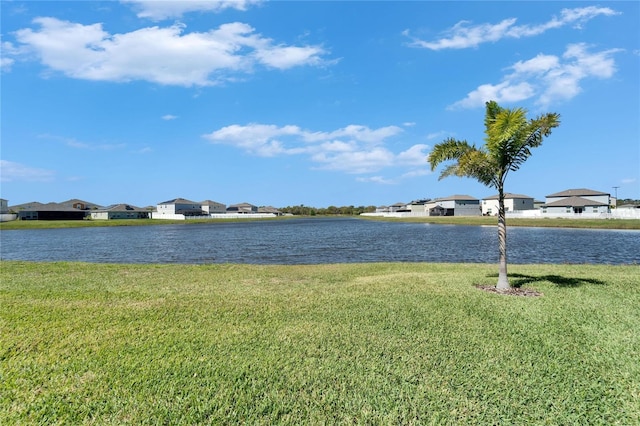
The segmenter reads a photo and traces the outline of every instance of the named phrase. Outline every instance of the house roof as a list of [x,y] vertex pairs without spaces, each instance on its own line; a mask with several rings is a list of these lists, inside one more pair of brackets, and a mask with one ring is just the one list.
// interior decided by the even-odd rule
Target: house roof
[[546,207],[575,207],[598,206],[607,206],[606,203],[599,202],[579,197],[569,197],[549,203],[545,204]]
[[[533,197],[527,196],[528,195],[509,193],[505,193],[504,196],[505,199],[533,199]],[[492,196],[484,198],[484,200],[497,200],[499,196],[499,194],[497,194]]]
[[271,206],[263,206],[265,207],[260,207],[258,208],[258,212],[265,213],[274,213],[276,214],[281,212],[276,208]]
[[98,207],[97,205],[87,204],[79,200],[72,200],[62,203],[58,203],[52,202],[44,204],[39,202],[31,202],[13,206],[10,207],[11,210],[18,211],[74,211],[81,212],[86,210],[77,209],[72,206],[72,204],[81,203],[85,205],[88,210],[92,206]]
[[446,197],[438,198],[432,201],[480,201],[476,198],[472,197],[468,195],[463,195],[455,194],[457,195],[453,195]]
[[71,199],[58,203],[58,204],[62,206],[69,207],[73,208],[73,205],[78,203],[83,204],[86,208],[87,209],[95,209],[103,207],[94,203],[78,199]]
[[606,193],[589,189],[581,188],[579,189],[570,189],[549,195],[546,197],[571,197],[592,196],[607,195],[611,195],[608,193]]
[[177,198],[175,199],[174,199],[159,203],[164,205],[167,204],[199,204],[199,203],[189,200],[182,198]]
[[206,200],[199,203],[202,205],[223,205],[224,207],[224,204],[222,203],[210,200]]
[[107,207],[96,210],[98,212],[111,212],[130,211],[128,212],[135,211],[146,211],[148,210],[138,207],[127,204],[115,204],[113,205],[107,206]]
[[239,207],[237,208],[245,207],[243,208],[250,207],[257,207],[253,205],[245,202],[245,203],[234,204],[229,206],[230,207]]

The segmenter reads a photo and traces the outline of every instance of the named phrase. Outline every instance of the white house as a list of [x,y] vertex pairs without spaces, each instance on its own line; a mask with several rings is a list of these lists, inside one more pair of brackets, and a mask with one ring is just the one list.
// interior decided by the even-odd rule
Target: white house
[[480,200],[474,198],[468,195],[451,195],[453,196],[433,199],[424,206],[428,211],[430,216],[480,216],[482,213],[480,204]]
[[568,213],[572,214],[591,213],[610,213],[610,208],[611,198],[610,194],[589,189],[571,189],[552,194],[546,196],[546,203],[541,207],[543,216],[546,214]]
[[9,207],[8,204],[8,200],[0,198],[0,222],[2,222],[11,221],[16,219],[17,215],[15,214],[10,213]]
[[[505,211],[509,212],[534,209],[534,198],[526,195],[509,193],[504,193],[504,201]],[[482,214],[484,215],[493,216],[498,214],[498,194],[482,199]]]
[[178,198],[162,202],[157,205],[157,214],[152,215],[155,218],[162,218],[162,216],[168,217],[176,215],[193,216],[197,216],[206,215],[207,213],[203,211],[201,203],[196,202],[181,198]]

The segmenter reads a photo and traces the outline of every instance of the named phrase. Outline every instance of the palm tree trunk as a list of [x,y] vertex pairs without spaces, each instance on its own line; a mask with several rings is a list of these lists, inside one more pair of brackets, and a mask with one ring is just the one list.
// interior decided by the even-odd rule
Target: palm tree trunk
[[504,203],[504,193],[502,185],[498,189],[499,192],[498,197],[499,206],[498,213],[498,227],[499,249],[499,272],[498,281],[496,287],[498,289],[510,289],[511,287],[508,279],[507,270],[507,240],[506,217]]

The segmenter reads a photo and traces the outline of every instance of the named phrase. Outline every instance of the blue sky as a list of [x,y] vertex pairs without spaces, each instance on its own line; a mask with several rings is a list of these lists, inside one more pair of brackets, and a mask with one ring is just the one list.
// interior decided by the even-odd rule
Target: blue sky
[[1,148],[1,195],[11,205],[33,201],[48,202],[77,198],[103,205],[125,202],[143,207],[174,198],[277,206],[383,205],[464,193],[480,198],[496,193],[471,179],[449,178],[438,181],[439,171],[431,172],[425,159],[434,145],[449,137],[483,144],[484,101],[494,99],[503,107],[525,107],[530,117],[547,112],[559,112],[562,123],[518,172],[509,175],[505,190],[544,199],[545,195],[572,188],[591,188],[624,198],[640,198],[640,2],[569,2],[271,1],[2,1]]

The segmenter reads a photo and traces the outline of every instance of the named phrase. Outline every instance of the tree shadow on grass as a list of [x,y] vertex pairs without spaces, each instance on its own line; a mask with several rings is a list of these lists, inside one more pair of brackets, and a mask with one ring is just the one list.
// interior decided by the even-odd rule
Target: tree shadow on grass
[[[515,273],[507,275],[513,288],[520,288],[525,285],[539,282],[548,281],[562,288],[574,288],[585,284],[602,285],[606,284],[604,281],[596,279],[587,278],[567,277],[553,274],[536,276]],[[498,277],[498,274],[492,274],[488,277]]]

